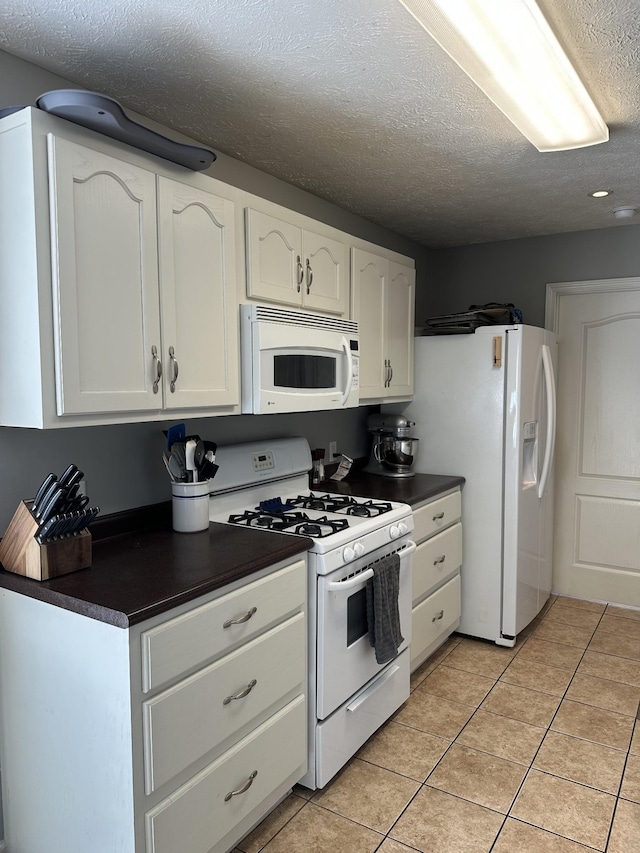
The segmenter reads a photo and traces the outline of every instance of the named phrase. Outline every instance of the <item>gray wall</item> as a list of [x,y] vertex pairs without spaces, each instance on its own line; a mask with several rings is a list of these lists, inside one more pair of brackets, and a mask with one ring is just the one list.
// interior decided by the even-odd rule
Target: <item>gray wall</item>
[[416,321],[419,326],[427,317],[466,310],[470,305],[491,302],[510,302],[522,309],[525,323],[544,326],[546,283],[640,276],[640,225],[618,225],[609,228],[577,233],[571,233],[437,250],[432,253],[429,288],[417,294]]
[[[166,500],[170,496],[168,480],[160,456],[163,447],[162,424],[131,425],[40,431],[0,427],[0,470],[4,473],[0,495],[0,535],[5,530],[19,500],[32,496],[40,480],[50,471],[59,473],[73,460],[86,474],[88,493],[105,513]],[[339,450],[355,457],[367,453],[367,440],[364,425],[369,408],[344,412],[277,416],[234,416],[187,422],[187,429],[222,444],[285,435],[304,435],[313,447],[328,447],[329,441],[337,441]],[[344,230],[365,239],[415,258],[423,271],[428,260],[428,251],[403,238],[351,214],[329,203],[221,154],[209,171],[212,176]],[[33,104],[37,96],[51,89],[70,87],[70,82],[0,50],[0,107],[18,104]]]

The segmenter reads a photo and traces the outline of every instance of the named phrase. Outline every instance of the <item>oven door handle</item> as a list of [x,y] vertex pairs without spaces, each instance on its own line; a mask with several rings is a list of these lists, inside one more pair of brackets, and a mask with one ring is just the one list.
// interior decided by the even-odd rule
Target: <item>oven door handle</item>
[[329,582],[327,586],[328,590],[334,592],[338,592],[347,591],[361,585],[369,579],[373,577],[374,573],[373,568],[369,568],[362,572],[342,581]]
[[[361,585],[369,579],[373,577],[374,573],[373,568],[369,568],[364,571],[353,576],[345,580],[332,582],[327,583],[327,590],[334,592],[347,591]],[[411,540],[397,552],[402,559],[412,554],[417,548],[415,541]]]

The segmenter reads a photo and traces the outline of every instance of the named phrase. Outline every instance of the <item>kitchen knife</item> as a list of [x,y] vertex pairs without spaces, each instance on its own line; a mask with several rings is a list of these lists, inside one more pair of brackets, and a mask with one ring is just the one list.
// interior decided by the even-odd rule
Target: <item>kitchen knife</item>
[[42,509],[39,515],[39,520],[42,525],[59,510],[63,504],[67,494],[66,488],[60,486],[56,483],[49,497],[45,500],[43,500]]
[[35,495],[31,508],[31,512],[35,515],[37,515],[39,507],[44,496],[47,491],[56,480],[55,474],[49,473],[42,482]]
[[56,515],[48,520],[45,524],[40,527],[35,537],[36,541],[40,544],[42,544],[47,541],[48,541],[51,533],[58,520]]
[[60,485],[68,487],[80,482],[80,481],[84,476],[83,472],[78,469],[72,462],[59,478]]
[[44,508],[49,502],[53,494],[59,487],[58,481],[55,477],[54,479],[44,493],[38,503],[38,508],[36,513],[36,517],[40,522],[42,519],[42,512]]

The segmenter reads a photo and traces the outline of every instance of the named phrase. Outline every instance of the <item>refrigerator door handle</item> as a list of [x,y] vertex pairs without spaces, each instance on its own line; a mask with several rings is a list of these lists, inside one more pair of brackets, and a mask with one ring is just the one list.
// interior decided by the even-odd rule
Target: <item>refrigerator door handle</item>
[[542,498],[545,492],[550,473],[554,455],[556,427],[556,392],[554,372],[550,349],[548,345],[542,344],[542,359],[545,384],[547,407],[547,421],[545,453],[538,490],[538,498]]

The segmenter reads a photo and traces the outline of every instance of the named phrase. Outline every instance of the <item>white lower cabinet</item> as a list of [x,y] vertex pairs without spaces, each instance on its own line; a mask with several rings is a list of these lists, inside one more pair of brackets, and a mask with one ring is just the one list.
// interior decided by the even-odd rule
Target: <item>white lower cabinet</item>
[[414,536],[417,546],[413,560],[411,670],[415,670],[433,653],[460,624],[461,604],[460,570],[462,562],[461,490],[455,491],[414,508]]
[[4,589],[0,591],[0,719],[0,737],[7,849],[14,853],[219,853],[228,853],[279,801],[307,771],[306,559],[294,558],[258,573],[254,580],[237,582],[126,630]]

